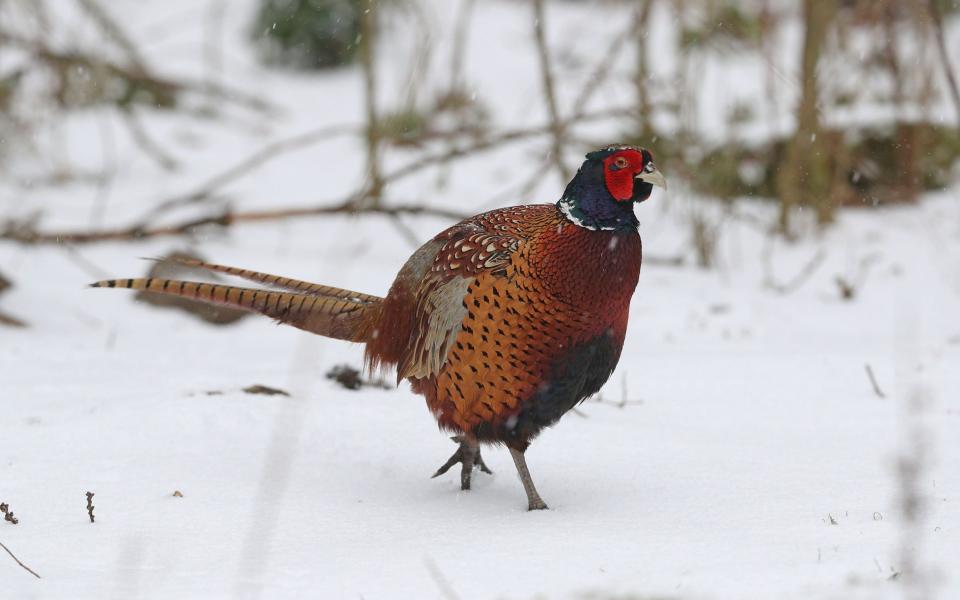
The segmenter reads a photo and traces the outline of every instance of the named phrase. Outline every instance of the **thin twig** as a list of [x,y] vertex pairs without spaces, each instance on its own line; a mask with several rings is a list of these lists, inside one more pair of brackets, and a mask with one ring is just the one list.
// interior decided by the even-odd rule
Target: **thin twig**
[[602,87],[603,82],[607,79],[611,70],[615,66],[616,60],[628,38],[635,33],[631,24],[612,41],[585,82],[573,104],[572,113],[573,119],[582,114],[590,100]]
[[333,125],[320,128],[270,143],[223,171],[215,175],[191,191],[177,195],[163,201],[153,208],[141,221],[146,222],[170,210],[209,199],[221,188],[247,175],[284,154],[294,152],[330,138],[356,132],[360,128],[350,125]]
[[120,111],[120,113],[123,121],[130,133],[132,138],[138,145],[145,155],[153,159],[159,166],[165,170],[170,171],[177,169],[179,165],[178,161],[169,154],[154,140],[149,135],[135,114],[133,106]]
[[783,295],[789,294],[800,288],[813,274],[823,262],[826,257],[826,252],[821,248],[817,252],[791,280],[785,283],[776,282],[770,270],[770,266],[769,262],[770,258],[769,253],[765,256],[765,261],[768,272],[767,277],[766,286],[771,289]]
[[876,379],[873,370],[868,362],[865,366],[865,370],[872,386],[874,392],[878,397],[882,399],[886,397],[885,393],[881,390]]
[[24,569],[39,579],[41,576],[26,565],[18,559],[6,545],[0,542],[0,546]]
[[469,22],[472,15],[475,4],[475,0],[461,0],[455,22],[453,42],[453,47],[451,52],[450,69],[450,83],[449,85],[451,90],[459,90],[462,83],[463,66],[465,57],[469,30]]
[[361,5],[361,42],[360,49],[362,69],[364,81],[364,101],[366,120],[365,140],[366,144],[366,173],[369,192],[363,199],[366,204],[379,205],[384,185],[381,175],[379,154],[380,140],[380,127],[376,109],[377,95],[375,60],[377,29],[377,0],[362,0]]
[[561,185],[566,185],[569,175],[562,153],[565,145],[564,127],[559,112],[556,99],[550,56],[545,37],[545,25],[544,0],[532,0],[534,13],[534,34],[539,61],[543,92],[549,113],[552,138],[551,158],[561,180]]
[[275,112],[277,108],[263,99],[226,85],[207,81],[197,81],[189,78],[169,79],[142,71],[136,67],[129,67],[92,55],[76,51],[55,51],[39,40],[33,40],[7,30],[0,30],[0,43],[6,43],[20,48],[31,53],[38,59],[59,69],[76,68],[84,68],[95,72],[102,71],[140,87],[154,91],[163,95],[175,95],[182,92],[191,92],[206,96],[212,96],[258,112]]
[[347,201],[330,205],[232,213],[228,211],[218,215],[206,216],[171,225],[152,227],[146,227],[139,225],[90,231],[36,232],[24,227],[9,226],[6,231],[0,231],[0,238],[26,244],[82,244],[109,241],[124,241],[191,234],[198,228],[210,226],[226,227],[239,223],[272,221],[300,217],[341,214],[347,215],[378,214],[387,216],[406,215],[432,216],[459,221],[470,215],[421,205],[373,206],[358,208],[351,197]]
[[[543,135],[547,135],[553,133],[554,123],[549,123],[545,125],[529,128],[505,131],[458,148],[446,149],[442,152],[424,157],[399,168],[383,177],[383,182],[387,184],[433,166],[441,165],[467,155],[473,156],[480,152],[496,149],[508,144]],[[593,121],[621,117],[630,110],[623,107],[615,107],[583,114],[574,119],[566,120],[560,125],[565,129],[575,124],[580,124]]]
[[132,67],[144,72],[148,71],[146,61],[130,37],[126,35],[121,26],[94,0],[77,0],[77,1],[113,43],[125,52]]

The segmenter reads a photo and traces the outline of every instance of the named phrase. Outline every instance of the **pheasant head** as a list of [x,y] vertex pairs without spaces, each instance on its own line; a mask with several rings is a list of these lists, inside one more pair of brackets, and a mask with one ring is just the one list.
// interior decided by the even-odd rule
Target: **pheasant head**
[[645,201],[650,196],[654,185],[667,189],[666,180],[654,164],[652,156],[648,150],[631,146],[616,145],[604,148],[586,155],[586,159],[567,187],[562,198],[557,204],[569,220],[582,227],[595,230],[612,230],[636,227],[638,223],[633,213],[633,203]]

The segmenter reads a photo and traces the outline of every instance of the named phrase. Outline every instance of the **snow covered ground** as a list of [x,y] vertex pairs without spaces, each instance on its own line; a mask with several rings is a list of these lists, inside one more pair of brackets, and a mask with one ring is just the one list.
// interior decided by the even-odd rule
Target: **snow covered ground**
[[[475,474],[473,491],[460,492],[457,474],[428,478],[454,449],[410,388],[345,390],[323,376],[335,364],[359,365],[362,349],[253,318],[222,328],[133,302],[129,293],[84,288],[102,276],[137,276],[147,268],[138,258],[189,248],[218,261],[383,295],[412,246],[402,233],[383,217],[331,217],[236,227],[189,240],[163,238],[67,248],[0,245],[0,269],[18,285],[0,298],[3,310],[30,322],[30,329],[0,329],[0,497],[20,518],[18,526],[0,522],[0,541],[44,578],[36,580],[0,552],[0,598],[302,597],[347,598],[895,598],[923,586],[942,598],[960,598],[960,188],[926,197],[919,206],[843,212],[836,227],[795,244],[770,243],[746,218],[723,222],[716,269],[644,265],[622,361],[601,396],[542,435],[527,453],[531,471],[551,511],[530,513],[506,451],[485,451],[494,476]],[[177,174],[161,174],[126,141],[118,124],[98,112],[73,118],[59,134],[64,156],[97,167],[113,159],[120,174],[109,189],[102,224],[126,224],[154,201],[191,188],[270,141],[328,123],[361,122],[360,76],[348,70],[320,79],[261,71],[244,54],[240,28],[249,11],[230,16],[226,78],[263,94],[287,109],[272,122],[234,127],[160,115],[144,117],[153,134],[188,159]],[[539,122],[543,110],[527,99],[539,93],[525,10],[513,3],[480,3],[467,72],[501,123]],[[361,181],[363,159],[359,140],[345,138],[286,156],[229,186],[235,207],[249,208],[335,200]],[[440,193],[433,175],[402,182],[395,195],[467,212],[485,209],[491,197],[528,177],[543,146],[535,142],[464,162]],[[675,185],[637,209],[648,255],[689,254],[689,210],[711,210]],[[45,227],[88,227],[102,197],[89,188],[37,188],[25,194],[10,186],[0,196],[7,217],[43,208]],[[173,28],[147,50],[173,73],[194,70],[202,26]],[[133,29],[161,21],[192,23],[192,2],[172,2],[144,9],[127,0],[115,3]],[[558,4],[551,31],[556,40],[584,21],[581,6]],[[449,223],[438,218],[409,218],[405,222],[422,241]],[[555,201],[560,184],[552,172],[533,196],[510,201]],[[291,397],[245,394],[251,383],[283,388]],[[97,141],[103,126],[116,129],[116,148],[105,154]],[[901,507],[905,494],[920,498],[921,515],[910,521]],[[789,283],[820,255],[814,271],[786,294],[773,288]],[[840,298],[837,276],[858,285],[852,300]],[[87,519],[84,491],[95,491],[96,524]],[[769,207],[743,202],[741,211],[769,218]],[[877,396],[864,369],[869,363],[884,397]],[[447,4],[436,2],[434,19],[443,24]],[[921,577],[898,576],[913,561]],[[919,471],[897,469],[902,462],[919,462]]]

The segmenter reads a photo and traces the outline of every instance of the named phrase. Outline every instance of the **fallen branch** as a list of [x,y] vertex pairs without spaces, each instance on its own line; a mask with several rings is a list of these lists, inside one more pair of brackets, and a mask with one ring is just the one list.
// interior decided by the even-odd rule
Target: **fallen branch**
[[41,576],[26,565],[17,558],[9,549],[6,545],[0,542],[0,547],[2,547],[16,562],[19,565],[24,569],[39,579]]

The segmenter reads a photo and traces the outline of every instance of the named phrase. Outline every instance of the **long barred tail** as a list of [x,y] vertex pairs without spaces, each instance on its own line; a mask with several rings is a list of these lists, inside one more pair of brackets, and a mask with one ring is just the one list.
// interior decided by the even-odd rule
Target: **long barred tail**
[[266,315],[280,322],[323,336],[357,342],[366,342],[371,325],[371,318],[376,314],[382,301],[379,297],[272,275],[195,261],[180,261],[185,264],[214,271],[232,274],[246,279],[297,291],[275,291],[216,284],[155,278],[119,279],[95,282],[90,287],[100,287],[142,290],[193,299],[207,303],[225,305]]
[[162,260],[169,261],[189,267],[227,274],[247,280],[272,286],[287,290],[337,298],[349,299],[361,302],[378,302],[383,300],[379,297],[343,289],[270,274],[244,269],[200,261],[196,259],[179,257],[170,257]]

